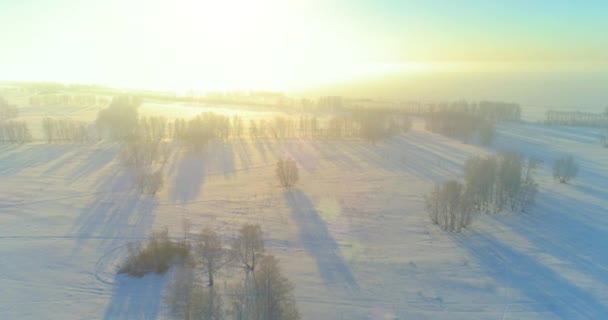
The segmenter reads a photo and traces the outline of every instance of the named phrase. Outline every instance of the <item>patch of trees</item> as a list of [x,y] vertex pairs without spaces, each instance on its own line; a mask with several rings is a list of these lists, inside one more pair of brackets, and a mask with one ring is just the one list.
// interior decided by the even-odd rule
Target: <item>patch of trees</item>
[[552,125],[578,126],[589,127],[608,127],[608,113],[595,113],[575,111],[547,111],[546,116],[545,124]]
[[65,118],[66,119],[55,119],[48,117],[42,118],[42,127],[45,138],[48,143],[62,142],[77,143],[83,143],[89,140],[88,125],[84,122],[74,120]]
[[141,140],[151,142],[158,142],[162,140],[166,137],[168,122],[166,118],[161,116],[152,116],[150,117],[140,117],[138,120],[136,129],[134,134]]
[[432,223],[439,225],[445,230],[459,232],[471,224],[474,211],[472,207],[473,203],[470,194],[460,182],[453,180],[449,180],[440,185],[437,185],[430,194],[426,197],[425,201],[426,209],[429,214]]
[[18,117],[18,110],[17,106],[9,104],[7,100],[0,96],[0,121],[7,121],[15,118]]
[[0,142],[5,143],[9,143],[13,144],[18,143],[26,143],[32,141],[32,136],[25,121],[10,120],[8,121],[0,121]]
[[[357,109],[353,111],[353,116],[358,125],[358,136],[363,139],[374,143],[398,134],[401,132],[409,130],[407,121],[400,123],[398,123],[396,119],[390,116],[388,112],[381,109],[377,110],[373,109]],[[411,128],[411,123],[408,124]]]
[[107,137],[115,141],[124,141],[133,135],[138,125],[138,114],[137,109],[142,102],[141,98],[133,96],[124,95],[114,97],[108,107],[99,111],[96,122],[102,136]]
[[534,159],[523,159],[518,153],[506,153],[499,156],[474,157],[467,160],[464,169],[464,184],[454,180],[447,181],[437,186],[425,198],[426,209],[429,214],[432,223],[441,226],[444,230],[458,232],[470,226],[474,216],[480,213],[500,212],[506,210],[523,212],[533,202],[538,190],[538,185],[534,178],[534,173],[538,163]]
[[[193,241],[191,248],[191,258],[188,263],[178,264],[164,299],[167,306],[168,314],[172,319],[213,319],[290,320],[300,319],[293,293],[293,286],[283,274],[275,257],[264,253],[263,235],[259,225],[246,224],[242,226],[233,244],[228,249],[224,244],[222,235],[206,227]],[[219,271],[227,265],[242,267],[244,280],[220,288],[215,279]]]
[[490,120],[483,118],[479,115],[460,110],[440,110],[426,115],[426,128],[430,131],[447,136],[461,139],[466,142],[470,141],[472,138],[477,137],[482,144],[489,145],[493,142],[495,135],[494,123]]
[[276,166],[276,174],[278,179],[280,183],[284,188],[288,188],[293,186],[298,181],[299,177],[298,169],[297,164],[294,159],[290,158],[284,159],[279,159]]
[[382,110],[358,109],[348,113],[326,117],[319,117],[315,115],[302,115],[298,117],[284,116],[277,116],[267,119],[251,119],[247,122],[240,116],[229,117],[212,113],[205,113],[190,119],[177,119],[167,125],[169,134],[173,139],[184,142],[197,149],[203,149],[212,140],[224,141],[230,138],[242,138],[246,136],[255,139],[267,138],[284,139],[301,137],[312,138],[342,139],[355,137],[375,142],[403,132],[407,132],[411,127],[411,121],[406,117],[389,114]]
[[190,245],[185,241],[176,241],[169,238],[167,228],[162,231],[153,232],[149,239],[142,244],[129,244],[128,249],[128,255],[126,260],[119,269],[118,273],[124,273],[132,276],[141,277],[148,273],[152,273],[163,274],[168,271],[171,266],[178,259],[184,260],[189,258],[190,254]]
[[496,135],[494,126],[496,122],[509,121],[518,121],[521,117],[521,108],[518,104],[510,103],[483,101],[476,103],[469,103],[465,101],[448,104],[431,105],[425,113],[426,122],[426,126],[428,130],[448,136],[462,139],[466,142],[475,137],[484,145],[488,145],[492,143]]
[[213,139],[223,140],[227,139],[231,132],[230,117],[212,113],[204,113],[188,120],[182,119],[176,119],[173,124],[173,136],[176,140],[185,142],[196,150],[203,150]]
[[553,177],[561,183],[566,183],[575,177],[578,171],[578,167],[572,155],[568,155],[558,159],[554,162],[553,171]]

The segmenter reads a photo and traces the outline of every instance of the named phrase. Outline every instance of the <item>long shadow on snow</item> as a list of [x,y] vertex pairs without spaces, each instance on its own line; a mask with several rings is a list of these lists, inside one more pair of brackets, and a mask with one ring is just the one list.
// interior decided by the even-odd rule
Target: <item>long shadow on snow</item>
[[316,260],[318,270],[324,282],[327,287],[345,287],[351,289],[358,289],[358,284],[349,267],[336,251],[339,249],[337,244],[329,232],[324,222],[319,215],[310,199],[301,191],[293,188],[290,192],[285,192],[285,196],[293,217],[298,227],[301,240],[305,248]]
[[111,300],[105,312],[103,320],[112,320],[123,319],[127,320],[136,319],[157,319],[161,310],[162,300],[162,291],[165,285],[166,277],[152,274],[140,278],[136,278],[123,275],[117,275],[114,279],[114,283]]
[[76,219],[70,231],[70,236],[77,236],[75,252],[90,239],[98,239],[100,248],[106,249],[144,238],[153,224],[157,202],[153,196],[143,195],[134,187],[132,173],[126,168],[116,167],[110,169],[113,175],[105,176],[97,183],[97,187],[89,204],[84,208]]
[[67,179],[71,182],[74,182],[92,174],[100,170],[113,160],[117,154],[117,149],[107,146],[100,145],[95,147],[91,150],[86,158],[80,160],[78,166],[71,172],[67,175]]
[[603,319],[608,313],[608,308],[587,292],[569,282],[558,274],[529,256],[516,251],[508,245],[501,242],[489,234],[474,233],[469,235],[454,235],[456,242],[468,252],[488,274],[503,285],[516,289],[543,307],[539,312],[548,311],[565,320],[586,319]]
[[44,165],[48,165],[53,162],[61,158],[67,152],[74,149],[77,146],[71,145],[59,145],[37,144],[35,145],[27,145],[16,149],[0,157],[0,175],[14,175],[25,169],[29,169]]
[[608,256],[604,250],[608,245],[608,224],[605,208],[591,203],[586,203],[560,194],[545,192],[537,202],[535,208],[518,219],[511,217],[506,217],[501,221],[538,248],[562,262],[564,266],[590,276],[595,280],[608,286]]
[[201,152],[186,151],[181,154],[181,157],[176,157],[178,162],[176,166],[170,170],[175,172],[173,178],[173,185],[170,194],[171,201],[175,203],[185,203],[197,199],[207,175],[223,174],[226,179],[235,175],[234,152],[231,143],[218,143],[209,146],[208,150]]

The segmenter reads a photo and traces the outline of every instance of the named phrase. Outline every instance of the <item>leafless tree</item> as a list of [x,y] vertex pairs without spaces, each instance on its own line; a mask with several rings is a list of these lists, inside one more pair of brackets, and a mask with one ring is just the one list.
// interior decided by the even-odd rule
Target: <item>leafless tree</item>
[[299,177],[298,172],[298,168],[296,162],[291,157],[286,159],[280,159],[277,163],[276,169],[276,173],[280,183],[284,188],[288,188],[294,185],[298,181]]
[[248,315],[248,319],[257,320],[295,320],[299,319],[299,314],[293,293],[293,286],[289,281],[282,273],[277,260],[273,255],[266,255],[260,260],[258,268],[255,269],[254,294],[254,306]]
[[554,178],[558,180],[562,183],[566,183],[575,177],[578,171],[578,167],[575,161],[573,156],[569,155],[560,158],[555,161],[553,168],[553,174]]
[[239,235],[232,246],[232,254],[235,259],[240,262],[245,271],[245,279],[244,288],[246,295],[243,300],[244,306],[244,310],[249,310],[252,298],[250,294],[250,283],[249,274],[255,271],[256,264],[264,250],[264,245],[261,227],[256,224],[244,224],[239,231]]
[[207,319],[220,319],[221,315],[217,313],[219,309],[216,303],[218,294],[214,289],[214,274],[223,266],[225,257],[221,235],[209,228],[204,228],[196,242],[196,250],[198,257],[198,261],[201,268],[207,275],[208,283],[208,293],[206,301],[200,302],[208,305],[207,310]]

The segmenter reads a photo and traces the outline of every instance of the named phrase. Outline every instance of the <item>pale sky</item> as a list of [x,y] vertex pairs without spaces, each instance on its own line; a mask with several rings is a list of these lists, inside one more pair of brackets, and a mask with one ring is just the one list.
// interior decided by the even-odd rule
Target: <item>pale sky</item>
[[0,80],[39,80],[104,84],[129,87],[203,90],[262,89],[290,90],[312,85],[316,86],[390,72],[422,72],[455,68],[476,70],[493,69],[580,69],[591,70],[605,68],[608,63],[608,1],[525,0],[444,0],[397,1],[383,0],[225,0],[221,1],[189,0],[0,0],[0,20],[3,26],[0,30]]

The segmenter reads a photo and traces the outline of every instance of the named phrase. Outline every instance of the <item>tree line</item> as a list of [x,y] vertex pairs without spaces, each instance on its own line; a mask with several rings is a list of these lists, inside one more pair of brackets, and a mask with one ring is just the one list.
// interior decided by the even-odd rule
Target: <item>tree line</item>
[[441,226],[444,230],[459,232],[464,228],[469,227],[473,221],[474,216],[481,213],[491,213],[506,210],[523,212],[533,201],[538,191],[538,185],[533,176],[538,164],[534,159],[525,159],[515,153],[504,153],[499,156],[475,157],[466,160],[464,168],[464,183],[454,180],[450,180],[436,186],[425,198],[426,210],[429,214],[432,223]]
[[6,99],[0,96],[0,143],[26,143],[32,141],[32,136],[25,121],[17,120],[13,120],[19,116],[18,108],[14,105],[10,104]]
[[87,123],[66,118],[62,119],[56,119],[48,117],[42,118],[42,128],[45,139],[48,143],[64,142],[73,143],[83,143],[89,141],[90,137],[89,132],[89,126]]
[[520,104],[499,102],[483,101],[476,103],[471,103],[464,101],[458,102],[428,105],[422,112],[426,120],[426,126],[428,130],[444,135],[461,139],[466,142],[476,137],[482,145],[488,145],[492,143],[496,134],[494,125],[498,122],[509,121],[519,121],[521,118],[521,109]]
[[597,113],[574,111],[547,111],[546,115],[545,124],[552,125],[580,126],[589,127],[595,127],[608,128],[608,107],[605,113]]

